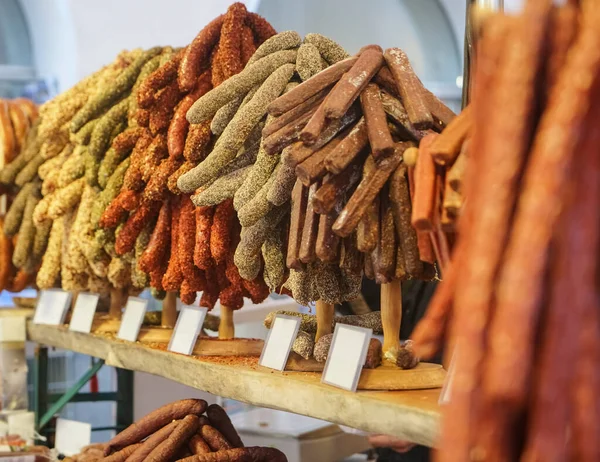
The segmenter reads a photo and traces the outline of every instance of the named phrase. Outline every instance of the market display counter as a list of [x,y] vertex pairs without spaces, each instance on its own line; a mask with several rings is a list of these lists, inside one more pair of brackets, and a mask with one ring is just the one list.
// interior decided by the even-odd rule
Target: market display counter
[[256,357],[191,357],[164,351],[164,344],[154,346],[120,341],[105,335],[83,334],[68,331],[66,327],[35,325],[29,321],[27,329],[29,340],[45,345],[69,350],[103,359],[107,365],[154,374],[217,395],[264,407],[278,409],[321,419],[374,433],[389,434],[432,447],[437,435],[440,415],[438,403],[440,389],[412,390],[393,392],[361,391],[354,393],[321,384],[319,373],[291,372],[279,372],[260,368]]

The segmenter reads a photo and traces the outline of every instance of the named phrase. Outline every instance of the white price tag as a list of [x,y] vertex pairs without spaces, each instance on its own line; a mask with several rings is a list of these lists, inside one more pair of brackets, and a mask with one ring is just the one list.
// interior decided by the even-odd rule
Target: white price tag
[[167,350],[177,353],[188,355],[192,353],[207,313],[207,308],[203,308],[185,305],[181,305],[176,325]]
[[147,307],[147,300],[136,297],[129,297],[125,309],[117,336],[119,339],[134,342],[136,341],[144,318]]
[[99,295],[88,293],[79,293],[76,300],[69,328],[72,331],[84,333],[90,333],[94,317],[99,299]]
[[365,363],[369,344],[372,336],[372,329],[351,326],[340,324],[336,324],[332,341],[322,377],[322,382],[337,387],[352,391],[356,391],[357,384],[363,367]]
[[89,445],[91,440],[91,424],[82,422],[58,418],[56,424],[55,448],[62,454],[66,456],[71,456],[79,453],[83,447]]
[[13,435],[18,435],[29,444],[32,444],[35,436],[35,412],[20,412],[8,415],[7,419],[8,429],[8,434]]
[[301,318],[294,316],[276,315],[272,326],[268,333],[262,353],[259,361],[259,365],[273,369],[283,371],[288,360],[289,354],[297,335],[300,326]]
[[0,318],[0,342],[25,342],[26,338],[26,317],[10,316]]
[[71,293],[58,289],[50,289],[41,291],[38,301],[33,321],[35,324],[58,325],[62,324],[70,304],[71,297]]

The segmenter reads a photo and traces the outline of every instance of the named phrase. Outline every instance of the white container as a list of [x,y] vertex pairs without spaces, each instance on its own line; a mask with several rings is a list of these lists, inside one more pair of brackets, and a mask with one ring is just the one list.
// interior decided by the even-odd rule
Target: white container
[[0,411],[4,410],[11,411],[27,410],[28,406],[27,383],[27,365],[25,347],[25,319],[18,310],[2,310],[0,314]]
[[237,413],[231,416],[232,423],[237,430],[245,446],[255,446],[274,447],[282,451],[287,457],[289,462],[328,462],[337,461],[368,449],[369,445],[366,437],[349,434],[342,431],[338,425],[312,418],[276,410],[258,408]]

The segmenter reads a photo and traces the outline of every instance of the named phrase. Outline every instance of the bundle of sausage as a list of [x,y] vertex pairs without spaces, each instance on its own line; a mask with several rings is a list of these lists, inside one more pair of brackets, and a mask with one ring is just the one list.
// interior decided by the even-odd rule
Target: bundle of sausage
[[189,127],[185,115],[190,106],[201,96],[241,70],[258,46],[275,32],[266,21],[253,13],[247,12],[243,4],[237,3],[230,6],[226,14],[219,16],[204,28],[189,46],[173,55],[170,60],[153,72],[140,86],[137,96],[139,107],[135,116],[142,133],[136,142],[119,191],[111,199],[99,222],[103,230],[116,229],[115,251],[118,256],[139,250],[136,270],[147,275],[144,282],[150,285],[158,296],[165,291],[178,292],[184,303],[193,304],[197,292],[204,291],[200,305],[212,308],[218,299],[228,306],[241,308],[244,294],[259,302],[269,294],[266,286],[257,280],[258,290],[249,291],[240,285],[235,274],[228,270],[227,260],[237,233],[234,213],[229,203],[196,211],[188,195],[182,195],[176,187],[178,178],[206,156],[212,143],[209,122]]
[[[195,211],[189,198],[173,187],[178,177],[193,162],[205,156],[211,141],[209,125],[189,127],[184,114],[198,97],[240,70],[259,44],[275,33],[269,24],[254,13],[248,13],[242,4],[236,3],[202,30],[188,47],[178,50],[169,47],[121,53],[115,61],[43,106],[39,126],[28,144],[30,157],[19,156],[0,172],[0,181],[23,188],[8,215],[14,223],[4,229],[9,235],[28,225],[31,230],[23,242],[36,258],[44,257],[36,281],[40,288],[60,286],[67,290],[90,290],[100,294],[116,289],[135,294],[149,285],[157,298],[164,294],[164,289],[178,291],[186,303],[192,303],[198,290],[204,290],[203,305],[212,307],[221,293],[233,285],[225,270],[226,256],[233,253],[230,234],[235,235],[234,214],[225,207],[216,211],[207,228],[214,229],[212,240],[203,241],[206,224]],[[208,248],[209,268],[195,266],[195,241]],[[259,302],[269,294],[264,283],[251,293]]]
[[[203,123],[212,117],[211,129],[219,138],[210,154],[193,169],[179,179],[178,186],[184,192],[196,192],[192,199],[197,206],[203,207],[231,199],[241,225],[241,236],[231,265],[237,268],[242,281],[251,281],[263,277],[271,290],[280,290],[287,277],[285,262],[285,242],[287,233],[290,191],[285,191],[294,174],[287,169],[285,184],[275,181],[286,168],[281,155],[286,143],[271,143],[267,135],[280,122],[267,115],[267,108],[279,95],[293,90],[300,81],[306,81],[323,69],[343,59],[347,54],[338,44],[319,34],[308,34],[304,40],[295,32],[287,31],[270,38],[259,48],[241,73],[198,100],[187,114],[191,123]],[[355,297],[361,280],[355,276],[345,276],[334,265],[320,265],[319,291],[321,296],[302,297],[297,293],[297,300],[303,303],[324,297],[332,303]],[[253,152],[239,151],[244,145],[253,144]]]
[[[358,293],[362,273],[380,283],[407,278],[432,278],[435,274],[433,264],[436,259],[430,238],[437,244],[438,233],[416,232],[411,225],[412,167],[403,162],[420,142],[443,128],[455,115],[422,86],[412,69],[405,54],[397,48],[384,51],[376,45],[365,46],[354,58],[342,52],[335,64],[290,90],[270,104],[267,109],[273,121],[263,129],[263,144],[268,155],[283,149],[279,168],[269,180],[267,198],[277,204],[291,202],[286,261],[290,276],[286,284],[297,300],[304,302],[319,299],[337,301],[350,298]],[[345,284],[334,283],[340,276]]]
[[[4,228],[5,235],[18,232],[29,261],[42,261],[36,281],[39,288],[49,288],[60,284],[67,290],[89,289],[99,293],[107,291],[110,286],[107,276],[110,257],[98,258],[98,254],[104,256],[104,247],[96,242],[91,221],[92,206],[98,201],[97,178],[98,166],[113,138],[127,126],[127,109],[131,100],[130,91],[145,64],[164,50],[158,48],[144,52],[140,50],[121,53],[115,61],[41,107],[39,122],[27,141],[25,154],[16,158],[0,172],[0,181],[21,188],[19,194],[9,210]],[[71,127],[85,122],[85,128],[71,134]],[[21,221],[20,228],[15,229],[13,221]]]
[[[7,290],[14,292],[19,292],[34,281],[39,259],[28,258],[26,246],[27,238],[22,239],[20,243],[16,234],[22,227],[24,235],[31,234],[31,230],[28,224],[23,225],[22,217],[28,199],[26,194],[18,194],[18,188],[14,188],[11,181],[7,181],[6,174],[0,174],[0,194],[6,194],[7,203],[17,202],[18,213],[0,217],[0,225],[3,229],[7,219],[10,234],[0,236],[0,291]],[[15,159],[19,162],[24,163],[28,162],[34,154],[28,147],[28,142],[35,134],[37,128],[38,108],[30,99],[18,98],[13,100],[6,100],[0,99],[0,169]]]
[[274,448],[258,447],[245,447],[225,411],[219,406],[215,404],[208,406],[205,401],[198,399],[185,399],[164,406],[152,412],[131,425],[105,444],[96,444],[87,447],[78,455],[66,460],[77,462],[94,462],[98,461],[113,462],[170,462],[179,460],[189,462],[286,462],[287,458],[282,452]]
[[18,155],[22,149],[29,131],[34,124],[38,116],[38,110],[36,105],[31,100],[24,98],[17,98],[12,100],[0,99],[0,168],[9,163]]
[[114,289],[134,294],[149,286],[157,298],[174,291],[189,305],[202,290],[201,305],[212,308],[218,299],[231,309],[241,308],[245,296],[259,303],[273,290],[289,290],[301,304],[317,300],[332,304],[352,299],[359,293],[363,273],[381,283],[407,278],[433,278],[435,261],[445,262],[451,240],[441,229],[437,219],[416,231],[411,227],[411,208],[422,195],[411,179],[422,169],[404,161],[420,142],[424,147],[455,115],[421,85],[402,50],[367,46],[352,58],[336,43],[319,34],[308,34],[303,41],[295,31],[276,34],[268,22],[236,3],[202,30],[189,46],[182,49],[156,48],[121,53],[115,61],[41,107],[39,125],[26,145],[29,155],[16,157],[0,174],[2,183],[22,188],[9,214],[8,236],[22,229],[22,264],[31,267],[43,257],[36,284],[42,289],[59,285],[66,290],[106,293]]
[[493,461],[573,460],[590,461],[600,460],[600,401],[596,395],[600,385],[599,253],[600,237],[600,158],[598,154],[600,106],[600,3],[593,1],[569,2],[559,7],[549,0],[528,0],[518,17],[493,16],[484,22],[477,54],[471,109],[470,154],[464,183],[465,205],[458,221],[458,240],[439,289],[413,337],[419,354],[427,359],[446,341],[454,372],[449,404],[445,407],[438,461],[488,460]]

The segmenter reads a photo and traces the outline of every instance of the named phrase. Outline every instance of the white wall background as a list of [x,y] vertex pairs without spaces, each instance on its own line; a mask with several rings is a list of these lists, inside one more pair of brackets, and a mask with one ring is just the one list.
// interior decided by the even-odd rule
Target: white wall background
[[[338,42],[350,53],[355,53],[364,45],[374,43],[384,48],[395,46],[402,48],[408,55],[416,72],[426,83],[435,82],[455,83],[456,77],[462,73],[462,41],[454,31],[448,15],[437,0],[379,0],[375,1],[355,0],[306,0],[300,1],[262,0],[258,7],[258,12],[269,19],[277,30],[296,30],[302,35],[312,32],[321,33]],[[462,11],[455,7],[457,19],[464,15],[464,0]]]
[[[181,46],[189,43],[199,30],[213,18],[226,10],[232,0],[105,0],[20,0],[31,27],[36,66],[42,77],[52,76],[57,78],[60,90],[64,90],[86,75],[112,60],[117,53],[123,49],[161,45]],[[323,15],[321,22],[331,30],[334,37],[338,32],[356,36],[357,44],[361,41],[361,35],[366,34],[365,42],[377,42],[382,35],[376,22],[376,14],[361,32],[343,30],[345,17],[337,15]],[[450,20],[462,53],[465,0],[441,0]],[[415,39],[414,27],[405,21],[405,32],[401,28],[402,20],[394,21],[394,17],[387,17],[386,28],[413,38],[412,46],[416,51],[420,46]],[[295,12],[308,2],[293,0],[276,0]],[[364,0],[364,4],[376,11],[385,3],[393,4],[393,0],[378,0],[371,2]],[[244,0],[249,10],[256,10],[261,0]],[[414,3],[420,0],[406,0]]]
[[[86,75],[112,60],[120,50],[138,47],[149,47],[162,44],[181,46],[189,43],[199,30],[213,18],[224,11],[233,0],[20,0],[29,23],[34,49],[36,67],[42,77],[55,77],[58,81],[60,90],[64,90]],[[440,0],[452,26],[461,54],[464,31],[466,0]],[[376,42],[379,36],[378,23],[369,22],[361,32],[353,31],[358,38],[366,32],[371,38],[368,42]],[[323,18],[332,31],[341,30],[345,18],[338,14]],[[308,0],[276,0],[283,5],[288,4],[291,10],[296,10]],[[517,11],[524,0],[504,0],[506,11]],[[389,0],[361,0],[371,9],[376,10]],[[261,0],[242,0],[250,10],[255,11]],[[394,18],[384,18],[387,27],[394,27]],[[407,34],[414,34],[414,30],[406,30]],[[410,2],[419,2],[422,0],[406,0]],[[414,44],[415,50],[420,45]],[[353,13],[348,10],[345,15]],[[402,23],[399,19],[397,27]]]
[[[140,47],[147,48],[158,45],[182,46],[188,44],[209,21],[226,10],[232,0],[20,0],[30,25],[30,33],[33,39],[35,62],[41,77],[57,77],[60,91],[67,89],[80,79],[113,60],[120,50]],[[257,0],[246,0],[245,4],[251,9],[255,7]]]
[[99,65],[112,61],[119,49],[148,48],[159,45],[183,46],[189,44],[199,31],[213,18],[226,11],[227,7],[233,1],[227,0],[101,0],[68,0],[72,10],[77,40],[77,68],[79,75],[86,75],[98,69]]
[[77,43],[78,39],[75,34],[74,21],[69,0],[20,0],[23,9],[30,28],[30,33],[34,54],[35,66],[39,76],[56,78],[59,84],[59,89],[63,90],[73,85],[80,76],[77,69]]

